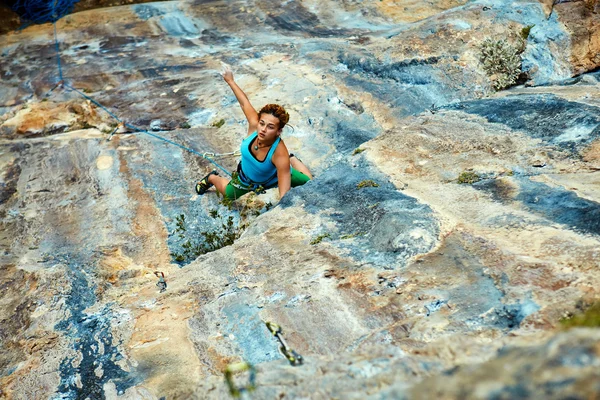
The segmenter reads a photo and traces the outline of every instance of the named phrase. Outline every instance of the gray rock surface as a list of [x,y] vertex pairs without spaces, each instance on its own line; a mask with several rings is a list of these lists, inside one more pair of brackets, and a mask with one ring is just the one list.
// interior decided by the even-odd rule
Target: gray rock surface
[[[600,299],[600,102],[597,6],[592,2],[448,0],[432,4],[409,0],[372,2],[306,1],[181,1],[120,6],[70,14],[57,22],[61,67],[58,71],[53,25],[36,25],[0,36],[0,268],[0,398],[224,399],[230,396],[222,374],[227,365],[245,360],[257,368],[253,398],[445,399],[592,398],[599,395],[600,340],[598,327],[565,330],[559,321],[584,311]],[[217,73],[222,61],[233,65],[236,78],[256,107],[278,101],[290,111],[292,128],[284,130],[285,144],[315,172],[315,179],[279,200],[273,190],[226,205],[212,192],[200,197],[192,190],[196,180],[218,165],[233,171],[237,159],[229,154],[209,161],[198,154],[234,152],[246,131],[245,119],[229,89]],[[486,37],[516,44],[527,26],[530,30],[521,53],[521,85],[496,93],[478,55]],[[290,366],[266,325],[269,320],[281,326],[286,343],[304,358],[303,366]],[[234,244],[206,253],[202,247],[235,236]],[[249,374],[238,373],[234,382],[243,386]],[[166,292],[156,286],[164,273]]]

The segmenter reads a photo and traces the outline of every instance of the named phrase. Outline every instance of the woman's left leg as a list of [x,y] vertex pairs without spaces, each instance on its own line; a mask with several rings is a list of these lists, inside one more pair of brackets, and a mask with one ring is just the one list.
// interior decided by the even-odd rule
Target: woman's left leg
[[232,200],[236,200],[240,198],[242,196],[251,191],[250,189],[244,189],[240,187],[236,187],[236,185],[232,184],[231,180],[226,186],[225,190],[223,194],[225,199]]
[[310,181],[311,177],[308,176],[304,173],[292,168],[291,171],[291,187],[295,187],[300,186]]
[[223,195],[227,194],[226,193],[226,188],[230,181],[229,179],[215,175],[210,175],[209,178],[209,182],[213,185],[215,186],[216,190],[220,192]]
[[[303,164],[301,160],[300,160],[292,154],[290,156],[290,163],[292,168],[300,172],[306,176],[310,179],[312,179],[312,175],[308,168]],[[293,183],[292,186],[294,186]],[[302,182],[305,183],[307,182]]]

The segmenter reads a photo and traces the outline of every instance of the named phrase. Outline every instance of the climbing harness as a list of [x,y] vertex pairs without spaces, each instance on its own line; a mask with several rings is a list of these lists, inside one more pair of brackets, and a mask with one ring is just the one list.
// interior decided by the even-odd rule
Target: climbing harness
[[[246,362],[241,362],[239,363],[229,364],[226,368],[224,373],[226,382],[229,389],[230,394],[235,398],[239,398],[243,393],[248,393],[253,391],[256,387],[256,370],[254,366]],[[249,375],[247,384],[242,386],[236,386],[233,379],[233,375],[241,373],[247,371],[249,372]]]
[[159,280],[156,284],[160,291],[159,293],[161,293],[165,292],[167,288],[167,284],[164,278],[164,273],[159,271],[155,271],[154,273],[159,279]]
[[271,333],[277,338],[281,345],[279,349],[280,349],[281,353],[286,357],[292,366],[303,365],[303,360],[302,356],[289,347],[285,341],[282,335],[282,330],[280,326],[274,323],[270,322],[265,323]]
[[231,178],[230,184],[236,188],[256,193],[257,194],[262,194],[267,193],[263,185],[254,183],[249,183],[251,184],[244,183],[240,177],[243,172],[241,172],[241,164],[238,164],[238,169],[232,173]]

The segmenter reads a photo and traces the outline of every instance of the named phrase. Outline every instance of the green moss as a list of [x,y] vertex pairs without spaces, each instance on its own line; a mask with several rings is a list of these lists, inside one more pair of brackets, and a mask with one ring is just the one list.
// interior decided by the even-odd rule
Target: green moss
[[218,121],[213,123],[212,126],[218,128],[222,127],[225,123],[225,119],[221,119]]
[[353,151],[352,155],[360,154],[361,153],[365,151],[367,149],[357,148]]
[[357,189],[361,189],[367,187],[379,187],[379,185],[375,182],[372,180],[363,180],[357,184]]
[[366,234],[367,233],[363,232],[359,231],[352,234],[343,235],[339,238],[343,240],[346,239],[351,239],[358,236],[362,236]]
[[[269,210],[273,206],[272,203],[263,203],[255,194],[251,193],[236,201],[224,197],[217,191],[221,204],[225,207],[207,210],[208,216],[214,220],[209,223],[212,229],[203,231],[188,224],[185,215],[181,214],[175,218],[175,228],[172,234],[177,248],[176,252],[170,253],[174,261],[181,264],[187,264],[199,256],[233,244],[247,228],[254,219],[260,215],[263,209]],[[233,213],[237,218],[232,215],[226,216]]]
[[90,124],[86,121],[84,120],[81,125],[81,129],[88,129],[95,128],[95,126]]
[[536,25],[529,25],[521,29],[520,35],[523,40],[527,40],[529,36],[531,29]]
[[224,206],[227,207],[228,210],[232,210],[234,204],[234,200],[226,197],[221,194],[221,193],[217,191],[216,193],[220,199],[220,203]]
[[481,179],[477,173],[470,171],[465,171],[460,174],[459,175],[457,180],[459,184],[472,184],[477,182]]
[[191,125],[187,122],[183,122],[179,124],[179,127],[183,129],[187,129],[191,128]]
[[561,325],[566,328],[581,327],[600,327],[600,301],[598,301],[591,305],[586,311],[581,314],[576,315],[568,319],[561,320]]
[[311,245],[315,245],[319,243],[324,239],[326,238],[330,238],[332,236],[328,233],[324,233],[319,235],[310,242]]
[[184,238],[184,234],[186,231],[185,219],[185,215],[184,214],[180,214],[180,215],[176,217],[176,228],[175,233],[177,233],[180,238]]

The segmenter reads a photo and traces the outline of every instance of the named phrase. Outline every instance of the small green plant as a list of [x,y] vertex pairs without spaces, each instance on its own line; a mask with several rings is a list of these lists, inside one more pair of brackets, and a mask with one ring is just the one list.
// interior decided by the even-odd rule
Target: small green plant
[[171,255],[175,261],[181,264],[189,263],[199,256],[233,244],[241,235],[254,219],[259,215],[261,210],[267,206],[267,211],[272,204],[268,203],[267,205],[260,201],[255,194],[251,193],[241,199],[236,203],[232,200],[224,198],[220,201],[232,212],[237,212],[240,217],[236,219],[232,214],[226,217],[216,209],[212,209],[208,211],[208,216],[215,220],[216,224],[215,229],[198,232],[199,231],[190,230],[184,214],[181,214],[175,218],[175,229],[173,233],[176,237],[176,243],[179,243],[180,248],[180,252],[172,252]]
[[234,200],[223,196],[221,199],[221,195],[222,196],[218,191],[217,193],[220,198],[220,202],[223,206],[227,207],[228,210],[232,210],[234,202]]
[[479,175],[474,172],[470,171],[463,171],[463,172],[459,174],[457,181],[460,184],[472,184],[477,182],[481,179]]
[[191,125],[187,122],[183,122],[179,124],[179,127],[183,129],[187,129],[191,128]]
[[357,148],[353,151],[352,155],[356,155],[361,153],[365,151],[366,149],[361,148]]
[[184,214],[180,214],[180,215],[176,217],[176,228],[175,233],[177,233],[180,238],[183,238],[186,231],[187,230],[185,224],[185,216]]
[[357,184],[357,189],[360,189],[368,187],[379,187],[379,184],[378,184],[372,180],[363,180]]
[[528,39],[530,32],[533,27],[535,27],[535,25],[529,25],[521,29],[520,33],[520,37],[525,41]]
[[87,88],[83,88],[82,91],[87,94],[94,92],[90,89],[88,88]]
[[588,308],[582,313],[566,319],[560,320],[561,324],[564,328],[583,327],[600,327],[600,301],[597,301]]
[[524,51],[523,39],[518,39],[522,42],[516,46],[503,39],[501,40],[496,40],[488,38],[480,45],[480,54],[479,58],[483,65],[484,69],[492,81],[492,85],[495,90],[501,90],[514,85],[521,74],[521,66],[522,62],[520,54]]
[[351,239],[359,236],[363,236],[367,233],[365,232],[359,231],[351,234],[343,235],[339,238],[343,240],[347,239]]
[[95,128],[95,126],[90,124],[88,121],[84,120],[81,125],[81,129],[88,129]]
[[[240,223],[236,225],[234,221],[234,217],[230,216],[225,219],[221,219],[221,224],[215,230],[199,232],[200,240],[190,238],[184,214],[180,214],[176,219],[176,228],[174,232],[181,243],[181,252],[177,253],[174,252],[170,254],[177,263],[189,263],[199,256],[233,244],[241,235],[247,224]],[[212,210],[209,215],[214,219],[221,218],[217,210]]]
[[225,119],[220,119],[220,120],[213,123],[212,126],[218,128],[222,127],[225,123]]
[[324,239],[326,238],[330,238],[332,236],[328,233],[324,233],[319,235],[310,242],[311,245],[315,245],[319,243]]

